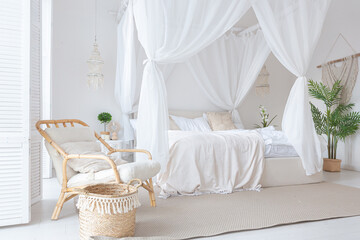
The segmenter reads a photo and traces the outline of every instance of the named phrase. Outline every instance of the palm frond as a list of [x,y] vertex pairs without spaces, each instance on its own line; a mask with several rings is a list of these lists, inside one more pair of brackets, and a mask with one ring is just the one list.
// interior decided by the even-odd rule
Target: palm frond
[[310,96],[311,96],[317,99],[321,100],[325,102],[326,100],[326,94],[320,84],[312,80],[309,80],[308,83],[309,92]]
[[316,82],[312,80],[309,80],[308,83],[309,92],[310,96],[323,101],[328,108],[330,108],[335,105],[339,103],[340,99],[340,94],[342,90],[343,86],[341,85],[341,81],[336,81],[331,89],[327,86],[320,82],[320,83]]
[[343,104],[339,104],[334,111],[334,113],[342,113],[350,111],[354,106],[356,105],[352,103],[350,104],[345,105]]
[[339,80],[334,83],[332,88],[331,89],[327,87],[330,91],[329,90],[328,100],[328,104],[331,106],[338,104],[341,99],[340,96],[341,90],[342,92],[343,87],[340,80]]
[[312,115],[315,127],[315,129],[318,135],[326,134],[326,131],[324,127],[325,125],[326,119],[323,113],[314,105],[310,102]]
[[346,114],[343,118],[341,123],[338,128],[338,134],[337,132],[338,137],[342,140],[345,140],[346,137],[356,133],[358,131],[360,122],[360,113],[358,112],[353,112]]

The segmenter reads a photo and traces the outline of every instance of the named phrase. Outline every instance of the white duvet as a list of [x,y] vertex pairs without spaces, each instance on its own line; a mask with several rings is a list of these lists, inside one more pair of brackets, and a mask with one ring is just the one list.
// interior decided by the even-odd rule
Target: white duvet
[[290,157],[297,157],[298,155],[296,151],[289,141],[288,140],[284,132],[280,131],[276,131],[274,127],[270,126],[271,127],[261,128],[256,130],[262,135],[265,143],[265,158],[269,158]]
[[166,169],[161,172],[158,177],[158,185],[161,187],[163,196],[177,195],[196,195],[206,193],[229,193],[245,189],[248,190],[256,190],[259,186],[259,182],[261,178],[264,166],[264,142],[262,136],[257,131],[251,130],[230,130],[232,131],[200,132],[178,131],[169,131],[169,159],[166,165]]

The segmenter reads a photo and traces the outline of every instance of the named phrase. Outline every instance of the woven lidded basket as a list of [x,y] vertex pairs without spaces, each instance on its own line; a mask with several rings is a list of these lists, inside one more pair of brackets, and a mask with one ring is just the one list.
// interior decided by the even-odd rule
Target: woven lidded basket
[[[79,199],[76,207],[79,209],[80,235],[80,240],[88,240],[92,236],[125,237],[134,236],[135,230],[135,218],[136,208],[140,206],[140,203],[138,197],[138,187],[142,184],[140,179],[135,179],[126,184],[101,184],[91,185],[79,190]],[[139,182],[136,186],[130,185],[135,181]]]

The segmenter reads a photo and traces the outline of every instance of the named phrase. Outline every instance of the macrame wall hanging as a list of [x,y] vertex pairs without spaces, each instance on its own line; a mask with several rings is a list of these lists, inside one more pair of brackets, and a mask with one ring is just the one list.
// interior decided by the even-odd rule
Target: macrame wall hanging
[[89,71],[87,75],[88,83],[89,88],[98,89],[99,87],[103,87],[104,77],[102,70],[104,62],[101,57],[100,52],[98,48],[97,40],[96,36],[97,32],[97,2],[98,1],[94,0],[95,4],[94,28],[94,40],[93,49],[90,57],[87,62],[89,67]]
[[270,90],[270,86],[268,82],[269,74],[269,73],[267,70],[265,65],[264,65],[261,70],[256,81],[255,91],[258,96],[264,96],[268,94],[269,94]]
[[[345,104],[349,102],[351,98],[353,89],[355,85],[357,78],[359,69],[358,66],[358,58],[360,54],[356,52],[349,42],[348,42],[344,36],[340,33],[336,39],[329,52],[323,64],[316,67],[322,68],[322,81],[326,86],[332,87],[336,80],[340,80],[343,86],[343,90],[342,90],[340,103]],[[328,57],[333,49],[335,45],[341,36],[344,40],[354,53],[354,54],[343,58],[326,62]],[[336,65],[340,63],[342,65]]]

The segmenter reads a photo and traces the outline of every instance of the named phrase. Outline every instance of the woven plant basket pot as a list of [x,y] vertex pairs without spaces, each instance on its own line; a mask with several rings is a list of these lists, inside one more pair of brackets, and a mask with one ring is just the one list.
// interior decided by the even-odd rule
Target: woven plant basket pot
[[[141,180],[135,179],[126,184],[101,184],[91,185],[79,190],[79,199],[76,207],[79,209],[80,235],[80,240],[87,240],[92,236],[99,236],[114,237],[118,238],[123,237],[129,237],[134,236],[135,230],[135,218],[136,208],[140,206],[140,203],[138,197],[138,187],[141,186]],[[130,185],[135,181],[139,183],[135,186]]]
[[323,169],[324,171],[333,172],[340,172],[341,170],[341,160],[337,159],[332,159],[324,158],[323,161]]

